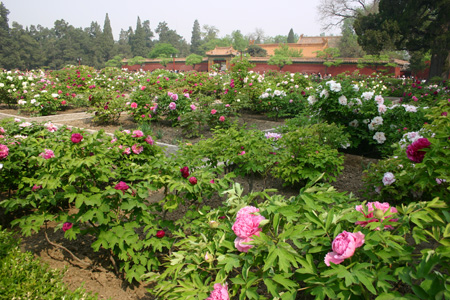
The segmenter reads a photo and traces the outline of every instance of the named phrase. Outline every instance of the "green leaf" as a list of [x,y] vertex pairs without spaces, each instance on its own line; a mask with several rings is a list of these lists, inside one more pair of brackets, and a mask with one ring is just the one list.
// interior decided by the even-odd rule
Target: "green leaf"
[[277,286],[273,280],[269,278],[268,278],[263,279],[263,280],[268,290],[274,298],[275,297],[280,297],[277,291]]
[[365,271],[363,274],[363,272],[358,270],[353,272],[361,283],[373,294],[376,295],[377,293],[375,289],[372,284],[372,283],[369,279],[368,275]]
[[271,278],[278,283],[282,285],[286,288],[288,289],[290,288],[297,287],[298,285],[297,283],[291,280],[286,278],[279,274],[277,274]]

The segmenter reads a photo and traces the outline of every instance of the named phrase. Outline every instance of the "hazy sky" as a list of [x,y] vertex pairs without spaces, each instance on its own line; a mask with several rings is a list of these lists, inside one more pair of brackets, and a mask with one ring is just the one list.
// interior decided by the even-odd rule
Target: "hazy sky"
[[[159,22],[165,21],[171,29],[175,30],[190,43],[194,20],[198,19],[200,26],[207,25],[214,26],[219,29],[219,36],[222,37],[238,29],[245,35],[254,32],[256,28],[263,29],[266,36],[287,35],[291,27],[298,35],[316,36],[323,32],[318,19],[317,8],[320,0],[261,0],[257,1],[251,0],[169,0],[148,1],[130,0],[74,0],[70,1],[62,0],[0,0],[9,11],[9,24],[15,21],[24,26],[37,25],[52,28],[56,20],[63,19],[71,25],[83,28],[89,27],[92,21],[98,22],[103,29],[105,14],[108,13],[115,40],[117,40],[121,29],[127,30],[131,26],[135,28],[138,15],[142,22],[149,19],[151,30],[154,32]],[[326,34],[339,34],[341,30],[337,29]]]

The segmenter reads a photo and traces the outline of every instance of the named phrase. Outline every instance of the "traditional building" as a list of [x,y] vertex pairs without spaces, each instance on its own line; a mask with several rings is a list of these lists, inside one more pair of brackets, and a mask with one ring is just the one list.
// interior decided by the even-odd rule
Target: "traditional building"
[[213,65],[219,65],[219,70],[220,70],[224,71],[229,69],[230,67],[230,63],[231,59],[235,56],[240,55],[240,52],[236,50],[231,46],[227,47],[217,47],[216,45],[215,49],[208,51],[205,53],[208,59],[208,70],[211,70]]
[[[322,51],[327,48],[337,48],[341,36],[315,37],[306,37],[303,35],[301,35],[296,43],[289,43],[287,44],[290,49],[298,50],[301,51],[304,58],[311,58],[317,56],[317,51]],[[279,48],[281,44],[256,44],[267,51],[267,55],[271,56],[275,54],[275,49]]]

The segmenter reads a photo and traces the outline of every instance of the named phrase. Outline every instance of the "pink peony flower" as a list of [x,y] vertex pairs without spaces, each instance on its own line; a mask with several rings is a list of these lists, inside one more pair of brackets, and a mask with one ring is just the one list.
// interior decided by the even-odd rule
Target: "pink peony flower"
[[156,235],[156,237],[161,238],[165,236],[165,231],[161,230],[159,230]]
[[406,151],[407,155],[408,158],[412,161],[417,163],[421,163],[423,160],[425,155],[425,151],[420,151],[425,148],[429,148],[431,144],[427,138],[420,138],[408,146]]
[[62,102],[61,100],[61,105],[66,105],[67,103],[64,99]]
[[190,177],[189,180],[190,184],[195,185],[197,184],[197,180],[196,177]]
[[129,147],[125,148],[125,150],[121,153],[123,154],[127,154],[127,155],[131,154],[131,150],[130,147]]
[[141,86],[141,88],[140,88],[143,92],[146,88],[146,86]]
[[239,210],[236,216],[236,220],[237,219],[246,214],[250,214],[252,215],[259,212],[259,209],[253,206],[246,206]]
[[237,236],[244,239],[250,237],[258,232],[263,231],[259,227],[260,222],[265,219],[263,216],[259,215],[255,215],[247,213],[243,213],[236,220],[232,227],[232,229]]
[[6,159],[6,158],[9,154],[9,149],[6,145],[0,144],[0,159]]
[[63,225],[62,230],[65,232],[70,229],[72,228],[73,224],[70,222],[65,222]]
[[173,93],[170,97],[173,99],[171,100],[177,101],[178,99],[178,95],[174,93],[174,95]]
[[213,109],[212,108],[211,113],[213,115],[217,113],[217,110]]
[[[254,245],[246,244],[254,240],[250,237],[246,238],[243,238],[237,237],[234,242],[236,248],[239,252],[243,252],[247,253],[253,246]],[[259,236],[259,232],[258,232],[254,234],[257,236]]]
[[32,186],[32,191],[34,192],[40,189],[42,189],[42,185],[38,185],[34,184],[33,188]]
[[135,102],[131,103],[130,107],[133,108],[137,108],[138,106],[139,105]]
[[228,289],[227,285],[226,284],[222,285],[220,283],[216,283],[215,285],[214,283],[214,289],[206,300],[229,300]]
[[172,102],[169,104],[169,109],[171,110],[175,110],[176,108],[176,103]]
[[141,137],[145,134],[140,130],[134,130],[132,134],[132,137]]
[[132,147],[132,149],[133,153],[138,154],[140,154],[143,150],[144,149],[143,146],[139,146],[136,144],[135,143]]
[[83,140],[83,136],[82,135],[78,133],[74,133],[73,135],[72,133],[71,140],[74,143],[78,143],[82,141]]
[[53,151],[49,149],[45,149],[44,152],[40,153],[39,156],[40,156],[47,160],[48,159],[55,157],[55,156]]
[[[355,209],[363,214],[364,217],[369,220],[363,221],[359,221],[355,222],[356,225],[360,225],[364,227],[369,223],[376,222],[380,222],[380,219],[384,220],[391,222],[397,222],[399,218],[392,218],[392,215],[387,216],[383,217],[386,212],[397,213],[397,209],[394,207],[390,207],[389,203],[385,202],[381,203],[377,201],[375,202],[368,202],[366,206],[367,206],[368,210],[368,214],[366,215],[361,205],[356,206]],[[389,225],[385,225],[383,229],[393,229],[393,226]],[[379,231],[379,228],[375,229]]]
[[5,133],[5,131],[3,127],[0,127],[0,133]]
[[148,144],[153,145],[154,143],[154,142],[151,136],[150,135],[146,137],[145,140]]
[[364,243],[364,235],[360,232],[355,233],[351,233],[346,231],[344,231],[336,237],[332,243],[332,250],[334,251],[328,253],[325,257],[324,261],[327,266],[330,266],[330,262],[335,264],[339,264],[343,262],[346,258],[350,258],[354,253],[357,248],[361,247]]
[[225,121],[225,117],[224,116],[220,116],[219,120],[220,122],[224,122]]
[[194,111],[196,110],[196,106],[193,104],[191,105],[190,106],[191,110]]

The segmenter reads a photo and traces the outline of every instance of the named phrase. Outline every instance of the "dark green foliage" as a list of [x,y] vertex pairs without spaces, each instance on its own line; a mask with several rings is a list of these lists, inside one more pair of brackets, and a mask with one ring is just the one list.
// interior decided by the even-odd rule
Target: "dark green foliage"
[[194,23],[192,33],[190,51],[191,53],[199,55],[202,55],[202,53],[200,49],[200,46],[202,42],[201,35],[200,26],[198,20],[195,20]]
[[267,51],[261,47],[257,45],[251,45],[247,48],[246,53],[253,57],[266,57],[267,55]]
[[293,29],[291,28],[288,34],[287,41],[287,43],[295,43],[295,37]]

